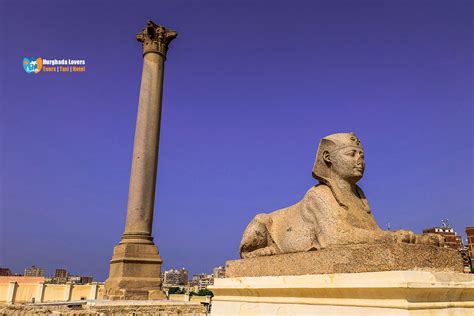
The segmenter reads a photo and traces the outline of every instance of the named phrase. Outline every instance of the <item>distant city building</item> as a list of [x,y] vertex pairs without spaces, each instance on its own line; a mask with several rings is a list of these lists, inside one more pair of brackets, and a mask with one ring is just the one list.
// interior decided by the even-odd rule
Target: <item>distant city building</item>
[[471,270],[474,274],[474,227],[466,227],[465,232],[466,230],[467,240],[467,252],[469,257],[469,261]]
[[423,230],[423,234],[434,233],[434,234],[438,234],[443,236],[445,240],[445,247],[450,248],[457,250],[462,250],[463,246],[462,237],[458,235],[457,234],[452,227],[449,226],[448,221],[447,219],[446,219],[442,221],[442,226],[434,227],[426,229]]
[[221,266],[220,266],[213,268],[213,277],[216,278],[224,278],[225,276],[225,268]]
[[92,283],[93,281],[93,277],[91,276],[81,276],[81,284],[85,284]]
[[54,278],[63,278],[67,279],[68,275],[67,270],[63,269],[56,269],[55,272]]
[[47,283],[62,284],[68,283],[79,284],[85,284],[92,283],[93,279],[93,277],[89,276],[84,276],[72,275],[68,273],[66,269],[56,269],[54,274],[53,276],[49,278],[45,278],[45,282]]
[[192,276],[191,282],[194,286],[195,285],[199,284],[199,281],[203,278],[207,277],[207,274],[201,273],[203,274],[196,274]]
[[70,282],[74,284],[81,284],[82,281],[80,276],[74,276],[70,275],[68,278],[68,282]]
[[8,268],[4,268],[0,267],[0,276],[11,276],[12,274],[11,270]]
[[67,270],[63,269],[56,269],[55,272],[54,276],[52,278],[51,283],[55,283],[62,284],[67,282],[69,274],[68,274]]
[[209,274],[207,274],[201,273],[203,274],[199,274],[193,275],[190,285],[191,286],[192,286],[199,290],[202,289],[206,289],[209,285],[213,285],[214,281],[214,279],[213,275]]
[[467,240],[467,245],[470,257],[472,258],[474,255],[474,227],[466,227],[465,232],[466,230]]
[[188,272],[186,269],[182,268],[183,269],[177,270],[173,269],[165,271],[163,274],[163,283],[169,285],[187,285],[188,283]]
[[206,275],[204,274],[196,274],[192,276],[191,283],[193,283],[193,285],[198,284],[199,282],[199,281],[203,275]]
[[85,284],[92,283],[93,279],[93,277],[89,276],[82,276],[68,275],[66,282],[62,282],[64,283],[69,282],[75,284]]
[[42,268],[37,267],[34,265],[29,268],[26,268],[24,272],[24,276],[39,277],[44,277],[44,269]]
[[203,278],[199,281],[199,285],[198,285],[200,290],[203,289],[207,289],[208,286],[214,284],[214,279],[211,274],[207,276],[209,277]]

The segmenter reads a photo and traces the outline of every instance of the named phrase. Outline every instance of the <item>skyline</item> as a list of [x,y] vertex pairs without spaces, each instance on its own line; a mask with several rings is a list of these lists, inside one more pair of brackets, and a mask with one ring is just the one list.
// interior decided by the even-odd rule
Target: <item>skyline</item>
[[[43,267],[37,266],[33,264],[28,266],[24,268],[22,273],[15,271],[9,271],[12,273],[11,276],[26,276],[26,270],[35,269],[42,270],[44,273],[43,277],[48,278],[54,278],[58,270],[64,270],[68,277],[79,277],[77,276],[86,277],[90,277],[88,276],[82,275],[72,272],[66,267],[57,267],[53,269],[48,269],[52,271],[47,273],[47,269]],[[213,271],[217,268],[223,268],[223,266],[216,266],[207,271],[202,271],[198,273],[194,274],[189,274],[190,278],[194,275],[209,274],[213,274]],[[161,273],[172,271],[184,270],[188,271],[187,267],[172,267],[168,269],[162,269]],[[10,269],[7,267],[2,267],[1,268],[6,269],[4,268]]]
[[[57,267],[53,268],[49,267],[40,267],[34,264],[27,266],[23,269],[26,274],[26,270],[30,268],[37,268],[41,269],[45,271],[44,277],[54,277],[55,270],[59,270],[63,269],[67,271],[71,276],[78,276],[78,274],[73,273],[71,274],[70,270],[66,267]],[[468,238],[465,229],[462,233],[455,231],[456,235],[454,236],[460,236],[463,244],[466,248],[468,245]],[[188,268],[183,266],[173,266],[162,270],[161,272],[163,273],[167,271],[174,271],[184,269],[188,272]],[[189,275],[191,276],[201,274],[211,273],[216,268],[220,268],[226,265],[224,264],[220,266],[215,266],[205,271],[197,272]],[[444,221],[447,219],[443,220],[441,225],[435,227],[444,227],[445,224],[447,228],[451,228],[448,221]],[[23,273],[19,273],[15,271],[11,271],[13,275],[23,275]],[[0,268],[10,268],[6,267],[0,266]],[[431,227],[427,227],[424,229],[433,228]],[[390,230],[390,226],[386,229]],[[106,280],[101,280],[104,281]]]
[[[464,227],[474,225],[472,118],[472,5],[469,1],[393,2],[362,1],[308,2],[216,2],[145,2],[139,6],[130,1],[94,2],[51,1],[41,5],[32,1],[5,1],[1,3],[4,22],[0,63],[2,88],[1,129],[0,265],[16,270],[35,264],[51,270],[60,265],[102,281],[106,279],[113,247],[119,241],[124,228],[142,62],[141,45],[134,38],[149,19],[179,32],[170,46],[165,71],[160,152],[159,157],[153,235],[164,262],[162,270],[187,266],[192,274],[204,272],[238,257],[239,242],[246,225],[256,213],[271,212],[297,202],[316,181],[310,175],[319,139],[334,132],[355,132],[364,146],[367,168],[360,185],[369,199],[376,220],[384,230],[389,221],[393,229],[410,229],[418,233],[448,217],[453,228],[464,236]],[[27,74],[20,65],[24,57],[86,59],[86,73],[57,74],[51,73]],[[25,7],[37,12],[23,20]]]

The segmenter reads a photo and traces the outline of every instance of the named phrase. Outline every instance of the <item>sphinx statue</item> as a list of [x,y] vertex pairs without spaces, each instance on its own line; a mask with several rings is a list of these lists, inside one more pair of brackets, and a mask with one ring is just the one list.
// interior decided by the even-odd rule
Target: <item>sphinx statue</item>
[[338,133],[324,137],[319,144],[313,169],[313,177],[320,182],[308,190],[302,200],[291,206],[273,212],[269,214],[258,214],[248,225],[244,232],[240,247],[240,258],[246,258],[296,252],[302,252],[316,250],[338,245],[385,243],[409,243],[426,244],[443,247],[444,241],[443,237],[435,234],[418,235],[409,230],[384,231],[376,223],[366,197],[357,182],[362,179],[365,169],[364,152],[360,141],[354,133]]

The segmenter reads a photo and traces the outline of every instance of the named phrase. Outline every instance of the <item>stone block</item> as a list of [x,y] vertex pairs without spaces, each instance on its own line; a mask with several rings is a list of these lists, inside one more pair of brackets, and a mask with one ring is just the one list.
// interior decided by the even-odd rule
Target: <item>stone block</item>
[[210,287],[214,294],[211,316],[228,315],[350,315],[354,316],[383,315],[423,316],[434,315],[474,315],[474,275],[461,273],[416,271],[387,271],[381,272],[327,274],[283,276],[241,277],[216,279],[214,286]]
[[154,291],[153,297],[157,297],[156,291],[161,291],[161,277],[160,277],[162,261],[155,244],[134,244],[126,243],[117,245],[114,249],[114,253],[111,262],[109,276],[105,284],[106,295],[108,299],[117,300],[145,300],[149,299],[149,291]]
[[428,245],[401,243],[390,243],[386,244],[364,244],[337,246],[315,251],[292,253],[278,255],[257,257],[238,260],[231,260],[226,262],[226,277],[284,276],[284,275],[326,274],[407,270],[453,272],[463,272],[463,261],[458,251],[447,248]]

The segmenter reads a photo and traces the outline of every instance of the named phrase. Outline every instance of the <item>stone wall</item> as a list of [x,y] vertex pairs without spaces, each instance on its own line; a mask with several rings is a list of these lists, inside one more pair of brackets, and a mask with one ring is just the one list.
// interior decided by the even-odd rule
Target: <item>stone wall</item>
[[184,316],[204,316],[208,315],[207,308],[199,303],[164,301],[105,301],[93,303],[89,303],[83,302],[75,304],[66,305],[62,304],[29,304],[7,305],[0,305],[0,315],[13,315],[17,316],[30,315],[49,315],[53,314],[60,315],[104,315],[111,316],[116,315],[124,316],[128,315],[139,316],[145,315],[164,316],[171,316],[175,315]]
[[404,271],[385,271],[381,272],[350,273],[280,276],[243,277],[216,279],[214,285],[209,288],[214,294],[212,305],[212,316],[234,315],[247,316],[288,315],[332,315],[373,316],[388,315],[395,316],[474,315],[474,275],[470,274],[450,272]]
[[36,302],[35,303],[63,301],[73,301],[82,300],[101,299],[103,284],[93,283],[84,285],[66,284],[46,284],[42,282],[31,283],[18,282],[15,281],[7,283],[0,283],[0,304],[19,304]]
[[211,302],[211,297],[209,296],[199,296],[195,295],[191,296],[188,294],[170,294],[168,298],[172,301],[184,301],[197,302],[205,304],[210,304]]

